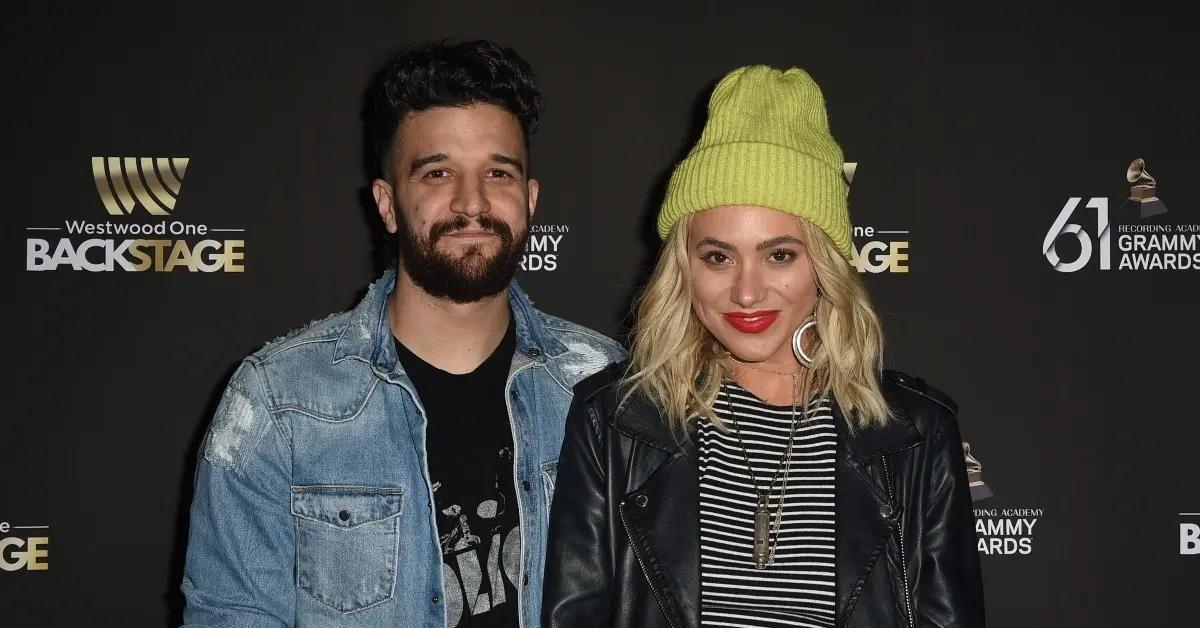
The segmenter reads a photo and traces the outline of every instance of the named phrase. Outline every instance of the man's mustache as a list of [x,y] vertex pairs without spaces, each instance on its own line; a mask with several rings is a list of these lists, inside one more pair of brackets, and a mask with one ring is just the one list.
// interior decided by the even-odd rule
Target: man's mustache
[[429,244],[436,244],[439,239],[446,235],[473,227],[496,234],[505,242],[511,241],[512,233],[507,224],[486,214],[482,214],[473,221],[463,215],[457,215],[451,219],[435,223],[430,229]]

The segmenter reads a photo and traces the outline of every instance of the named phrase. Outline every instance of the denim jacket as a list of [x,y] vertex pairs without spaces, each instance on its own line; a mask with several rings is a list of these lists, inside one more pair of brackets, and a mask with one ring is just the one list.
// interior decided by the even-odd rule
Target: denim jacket
[[[366,626],[443,627],[447,622],[442,560],[425,448],[426,416],[412,383],[398,362],[385,305],[395,281],[394,268],[377,280],[354,310],[333,316],[273,342],[245,359],[233,375],[208,430],[197,468],[184,581],[184,626]],[[521,522],[518,598],[522,627],[538,627],[548,518],[559,452],[574,384],[625,356],[619,345],[603,335],[540,312],[515,283],[509,289],[509,305],[515,321],[516,347],[505,391],[516,453],[514,474]]]

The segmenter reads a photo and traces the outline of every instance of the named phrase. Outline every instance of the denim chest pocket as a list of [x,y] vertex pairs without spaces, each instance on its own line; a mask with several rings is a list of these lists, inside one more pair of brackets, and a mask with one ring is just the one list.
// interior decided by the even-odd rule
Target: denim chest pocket
[[297,585],[319,602],[341,613],[352,613],[391,599],[394,592],[399,551],[398,518],[401,513],[403,491],[399,488],[352,486],[299,486],[292,488],[291,512],[297,519],[297,550],[296,567]]

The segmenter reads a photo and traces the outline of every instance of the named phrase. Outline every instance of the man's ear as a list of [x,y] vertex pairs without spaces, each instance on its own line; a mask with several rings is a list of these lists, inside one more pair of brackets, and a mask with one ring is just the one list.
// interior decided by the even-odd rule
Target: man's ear
[[386,181],[382,179],[375,179],[372,183],[372,193],[380,216],[388,233],[396,234],[397,230],[396,216],[394,209],[393,195],[393,190],[390,184]]
[[536,179],[528,179],[528,217],[531,221],[535,213],[540,185]]

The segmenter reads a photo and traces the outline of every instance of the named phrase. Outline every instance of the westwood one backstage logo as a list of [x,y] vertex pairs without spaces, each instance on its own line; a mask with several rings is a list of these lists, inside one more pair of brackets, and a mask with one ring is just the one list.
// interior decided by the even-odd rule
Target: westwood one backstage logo
[[26,271],[139,272],[244,272],[244,239],[224,239],[223,233],[241,233],[242,228],[215,228],[179,219],[174,215],[190,160],[184,157],[91,157],[91,167],[94,184],[107,220],[66,219],[61,226],[27,226]]
[[[1120,208],[1115,237],[1116,255],[1115,268],[1119,270],[1152,271],[1200,270],[1200,224],[1174,224],[1163,222],[1162,218],[1168,211],[1164,201],[1158,197],[1156,180],[1147,172],[1145,159],[1137,158],[1128,166],[1126,178],[1132,185],[1129,196]],[[1074,273],[1095,264],[1100,270],[1112,270],[1114,266],[1113,235],[1108,197],[1072,197],[1067,200],[1043,238],[1042,255],[1057,272]],[[1071,239],[1077,241],[1073,253],[1060,252],[1059,245]]]
[[13,525],[6,521],[0,520],[0,571],[9,572],[32,571],[44,571],[49,569],[49,525]]
[[[868,225],[854,225],[852,229],[852,255],[851,264],[860,273],[909,273],[909,229],[883,229]],[[859,166],[858,162],[844,162],[843,167],[843,181],[848,195]]]

